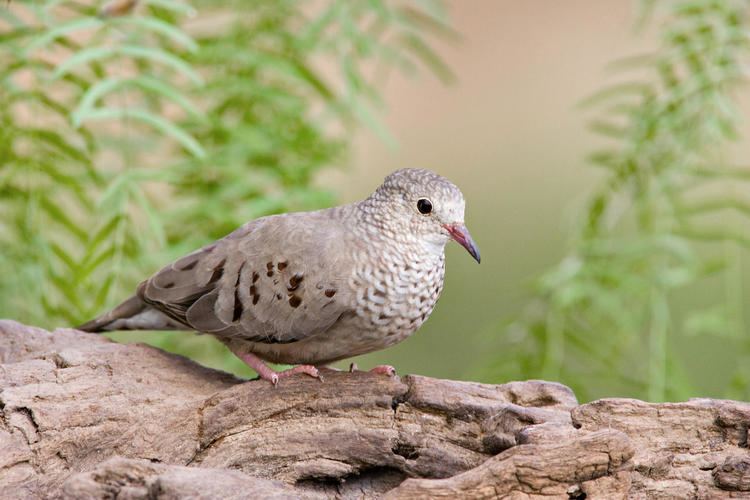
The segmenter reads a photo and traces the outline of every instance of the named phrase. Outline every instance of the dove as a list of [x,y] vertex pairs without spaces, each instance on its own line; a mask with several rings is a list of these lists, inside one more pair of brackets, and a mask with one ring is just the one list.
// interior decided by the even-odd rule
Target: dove
[[[215,336],[264,379],[276,385],[280,378],[300,373],[321,379],[319,370],[336,361],[387,348],[414,334],[430,315],[443,289],[445,270],[445,246],[452,240],[462,245],[478,263],[481,255],[464,223],[465,201],[460,189],[444,177],[426,169],[403,169],[392,172],[370,196],[359,202],[316,211],[271,215],[250,221],[223,238],[173,262],[139,284],[134,295],[110,311],[78,327],[82,331],[97,332],[120,330],[187,330]],[[395,376],[392,366],[382,365],[370,371]],[[276,371],[265,363],[298,365],[283,371]]]

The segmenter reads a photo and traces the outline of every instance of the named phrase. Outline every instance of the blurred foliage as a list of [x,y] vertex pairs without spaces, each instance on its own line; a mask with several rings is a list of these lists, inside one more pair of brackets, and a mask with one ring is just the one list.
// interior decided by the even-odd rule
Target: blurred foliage
[[[750,399],[750,335],[747,329],[746,291],[742,270],[750,244],[750,168],[725,164],[725,146],[737,136],[734,91],[745,81],[750,52],[750,3],[737,0],[676,0],[664,2],[645,2],[644,18],[657,26],[661,44],[655,52],[612,63],[612,67],[628,78],[590,97],[584,105],[597,109],[592,128],[608,146],[590,155],[592,162],[603,170],[600,187],[591,197],[568,255],[537,281],[535,297],[523,316],[509,327],[503,358],[492,368],[495,377],[544,377],[571,385],[582,399],[607,395],[634,396],[654,401],[683,399],[692,395],[690,381],[679,355],[680,340],[690,335],[715,336],[723,342],[731,342],[746,356],[725,396]],[[690,303],[698,290],[713,290],[713,303]]]
[[[392,140],[376,118],[380,101],[375,81],[391,68],[413,72],[422,67],[447,80],[452,75],[431,48],[427,37],[453,36],[440,0],[303,1],[295,0],[199,1],[191,5],[175,0],[115,0],[101,4],[62,0],[5,2],[0,8],[0,275],[0,315],[43,326],[72,325],[95,316],[130,295],[138,281],[169,260],[223,235],[250,219],[276,212],[316,208],[331,204],[334,196],[314,183],[316,173],[344,159],[353,126],[362,123],[375,129],[386,140]],[[174,333],[155,342],[176,350],[174,343],[194,341]]]

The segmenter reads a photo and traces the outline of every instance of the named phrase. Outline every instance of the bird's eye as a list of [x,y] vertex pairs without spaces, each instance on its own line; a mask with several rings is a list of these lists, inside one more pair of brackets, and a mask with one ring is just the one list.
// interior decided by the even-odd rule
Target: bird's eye
[[431,213],[432,209],[432,204],[429,199],[424,198],[420,198],[417,203],[417,207],[420,213],[424,214],[428,214]]

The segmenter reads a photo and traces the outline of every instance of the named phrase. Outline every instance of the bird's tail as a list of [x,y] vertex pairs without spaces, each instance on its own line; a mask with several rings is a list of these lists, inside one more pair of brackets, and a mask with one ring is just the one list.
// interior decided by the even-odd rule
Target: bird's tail
[[87,332],[99,332],[119,330],[165,330],[184,329],[184,326],[179,325],[168,317],[144,302],[135,294],[113,309],[75,328]]

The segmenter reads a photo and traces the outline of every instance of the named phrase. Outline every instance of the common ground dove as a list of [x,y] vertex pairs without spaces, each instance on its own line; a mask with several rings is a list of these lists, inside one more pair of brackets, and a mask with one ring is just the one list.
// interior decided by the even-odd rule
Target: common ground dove
[[[479,262],[479,251],[464,224],[464,200],[461,191],[446,178],[424,169],[401,169],[390,174],[371,196],[360,202],[317,211],[267,216],[247,223],[227,236],[170,264],[139,285],[136,294],[112,310],[78,328],[85,331],[132,330],[191,330],[214,335],[264,379],[276,384],[279,378],[297,372],[319,377],[318,368],[339,360],[386,348],[407,338],[421,326],[433,309],[443,287],[445,266],[444,247],[450,239],[457,241]],[[273,371],[263,361],[300,365],[282,372]],[[382,373],[394,373],[392,367],[382,366],[372,370]]]

